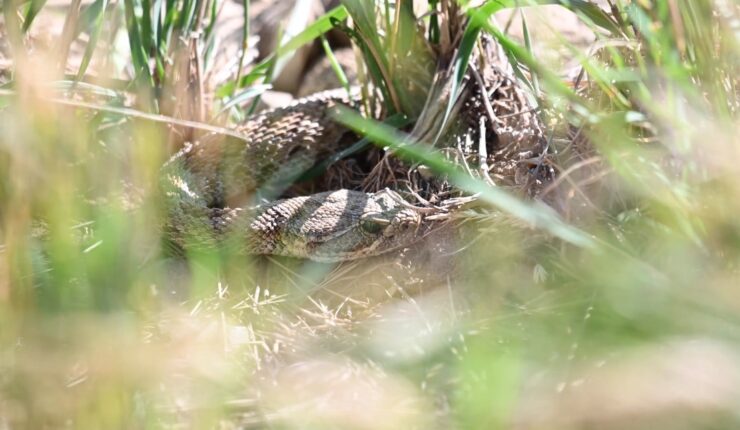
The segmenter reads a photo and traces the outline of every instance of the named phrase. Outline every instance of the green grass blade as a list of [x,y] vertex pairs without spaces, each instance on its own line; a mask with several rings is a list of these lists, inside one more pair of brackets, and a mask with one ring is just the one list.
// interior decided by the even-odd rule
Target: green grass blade
[[166,0],[164,8],[165,13],[163,18],[162,27],[159,38],[157,39],[158,45],[158,50],[163,53],[162,56],[166,55],[166,47],[169,43],[172,33],[176,26],[178,17],[177,0]]
[[397,2],[396,16],[393,29],[388,33],[385,44],[391,46],[387,51],[389,68],[391,79],[391,83],[398,98],[402,113],[409,117],[414,118],[418,117],[424,107],[435,69],[435,59],[432,55],[432,50],[419,26],[413,7],[413,2],[409,0],[402,0]]
[[354,26],[353,32],[355,41],[360,48],[373,83],[383,92],[383,100],[391,114],[404,111],[394,83],[393,74],[390,68],[389,47],[381,40],[380,35],[385,34],[387,38],[392,29],[386,29],[384,33],[377,27],[376,10],[374,3],[360,0],[342,0],[342,4],[346,7],[349,14],[352,18]]
[[342,6],[338,6],[325,14],[314,22],[301,32],[292,38],[283,45],[276,49],[274,53],[270,55],[254,67],[250,73],[241,77],[240,82],[235,80],[227,83],[219,87],[215,93],[217,97],[225,97],[234,92],[236,88],[242,88],[266,76],[276,58],[290,53],[302,46],[314,40],[332,29],[338,23],[346,19],[348,15],[346,9]]
[[198,1],[194,0],[183,0],[182,6],[179,10],[178,18],[175,25],[175,29],[184,32],[191,28],[195,13]]
[[154,51],[154,34],[156,34],[156,29],[152,21],[152,5],[150,0],[140,0],[141,2],[142,13],[141,20],[141,36],[143,49],[147,56],[151,55]]
[[22,28],[22,32],[25,33],[29,30],[32,23],[37,15],[46,4],[47,0],[31,0],[29,4],[28,9],[25,15]]
[[129,44],[136,75],[136,78],[144,79],[151,87],[155,87],[151,75],[147,59],[148,57],[146,53],[145,48],[142,42],[140,26],[140,22],[135,13],[135,6],[133,0],[124,0],[125,12],[127,29],[129,40]]
[[[615,36],[623,34],[622,30],[613,18],[602,10],[598,5],[592,2],[583,0],[529,0],[525,2],[531,6],[542,5],[560,5],[575,13],[586,17],[592,22]],[[485,4],[479,7],[470,9],[468,12],[473,26],[479,28],[488,23],[490,16],[501,10],[523,6],[521,0],[488,0]]]
[[291,52],[325,34],[334,27],[333,21],[344,21],[348,15],[346,7],[340,5],[331,10],[323,15],[298,34],[293,37],[284,44],[277,48],[275,54],[279,57],[283,56]]
[[[250,0],[242,0],[243,12],[242,20],[243,18],[242,33],[242,41],[240,54],[235,82],[240,83],[243,71],[245,59],[249,48],[248,44],[249,40],[249,31],[250,27],[249,22],[249,10]],[[239,86],[234,84],[231,94],[233,96]]]
[[538,4],[558,4],[583,17],[586,17],[596,25],[610,33],[613,36],[620,36],[624,32],[615,19],[601,9],[598,4],[590,1],[578,0],[559,0],[554,2],[537,1]]
[[241,104],[262,94],[267,90],[273,87],[267,83],[262,85],[255,85],[248,88],[238,93],[232,97],[228,99],[217,115],[219,116],[235,106]]
[[429,9],[432,15],[429,17],[428,36],[428,40],[433,44],[439,44],[441,29],[440,31],[439,21],[437,13],[437,7],[440,0],[429,0]]
[[[287,20],[281,21],[280,31],[277,39],[280,45],[291,39],[296,35],[301,34],[310,24],[309,20],[311,7],[312,9],[312,0],[296,0],[288,16]],[[279,76],[293,57],[294,51],[280,56],[274,63],[271,75],[271,79]],[[313,41],[315,37],[305,42]]]
[[217,22],[219,9],[218,6],[218,0],[212,0],[210,7],[208,24],[204,30],[203,37],[209,44],[211,40],[213,40],[215,35],[214,30]]
[[333,71],[338,79],[341,85],[346,91],[349,96],[350,90],[350,85],[348,79],[341,66],[337,60],[330,46],[328,41],[323,34],[321,37],[321,44],[326,56],[329,61]]
[[96,0],[90,8],[89,10],[97,11],[97,15],[93,18],[93,23],[89,32],[90,34],[89,40],[86,46],[75,80],[80,81],[84,75],[95,51],[99,37],[103,24],[103,20],[108,2],[107,0]]
[[[534,56],[534,52],[532,46],[530,34],[526,18],[524,14],[521,14],[522,28],[523,36],[527,52]],[[535,96],[536,97],[540,97],[541,93],[538,79],[536,75],[532,75],[532,80],[523,79],[533,91]],[[517,68],[515,72],[519,75],[521,75],[520,79],[524,78],[524,74]]]
[[162,12],[163,0],[154,0],[152,4],[151,14],[152,16],[152,41],[154,44],[155,51],[158,44],[158,39],[160,38],[162,29]]

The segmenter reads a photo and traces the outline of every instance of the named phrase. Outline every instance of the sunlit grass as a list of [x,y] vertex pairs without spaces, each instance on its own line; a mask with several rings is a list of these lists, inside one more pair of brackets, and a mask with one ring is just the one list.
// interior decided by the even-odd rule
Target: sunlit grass
[[[576,13],[595,32],[597,43],[589,53],[569,47],[584,69],[576,84],[544,66],[531,48],[530,34],[519,42],[487,19],[491,13],[523,3],[491,1],[471,10],[442,0],[424,4],[440,13],[415,17],[410,2],[345,2],[279,45],[263,62],[234,70],[224,82],[199,81],[217,53],[216,32],[220,1],[96,1],[82,3],[72,36],[47,49],[32,38],[49,6],[37,1],[3,3],[3,52],[13,65],[0,97],[0,428],[278,427],[283,428],[737,428],[740,378],[738,332],[740,235],[737,160],[739,12],[733,2],[612,1],[602,10],[587,2],[527,2],[533,7],[558,3]],[[338,26],[347,26],[353,17],[354,40],[369,61],[367,75],[384,100],[385,125],[345,112],[339,118],[397,156],[428,167],[468,193],[479,193],[479,203],[456,214],[461,224],[451,231],[438,231],[414,249],[398,255],[339,265],[212,253],[172,256],[159,228],[165,212],[158,184],[161,165],[181,142],[221,128],[225,116],[244,117],[256,105],[248,101],[266,90],[276,61]],[[514,186],[492,186],[451,165],[436,151],[387,124],[409,124],[424,106],[435,65],[428,56],[450,54],[456,93],[480,32],[490,32],[504,48],[522,85],[532,93],[548,130],[547,164],[559,174],[534,201],[523,198]],[[446,36],[444,13],[452,10],[470,18],[457,31],[456,45]],[[113,76],[96,76],[91,69],[115,71]],[[116,69],[114,58],[127,58],[125,67]],[[442,103],[443,118],[452,110]]]

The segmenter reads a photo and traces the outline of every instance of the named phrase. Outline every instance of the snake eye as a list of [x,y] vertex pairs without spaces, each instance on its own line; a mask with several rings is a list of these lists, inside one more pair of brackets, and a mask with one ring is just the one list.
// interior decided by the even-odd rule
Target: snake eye
[[369,234],[377,234],[381,232],[386,226],[390,224],[390,221],[382,218],[369,216],[363,216],[360,221],[360,225],[363,231]]

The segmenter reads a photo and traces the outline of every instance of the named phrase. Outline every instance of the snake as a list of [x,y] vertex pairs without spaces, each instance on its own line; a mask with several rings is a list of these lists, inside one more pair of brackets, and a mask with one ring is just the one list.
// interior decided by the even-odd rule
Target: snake
[[163,167],[162,180],[168,211],[166,227],[167,237],[184,250],[207,250],[225,246],[239,253],[255,255],[277,255],[329,262],[353,260],[377,255],[406,246],[418,240],[429,227],[425,223],[426,214],[403,200],[399,194],[389,189],[371,193],[347,189],[331,190],[304,196],[264,201],[255,198],[258,192],[282,182],[284,187],[293,172],[299,172],[338,151],[348,130],[332,118],[331,110],[338,105],[353,106],[356,98],[341,90],[321,92],[250,118],[236,129],[243,139],[218,137],[206,138],[186,146],[169,159]]
[[[278,198],[298,175],[334,155],[353,142],[350,131],[336,121],[333,113],[338,106],[356,108],[361,100],[358,94],[342,90],[328,90],[299,99],[286,106],[275,108],[250,117],[235,129],[235,134],[243,137],[212,135],[185,145],[164,164],[161,177],[167,209],[166,236],[180,251],[224,249],[247,255],[277,255],[326,262],[339,262],[375,256],[412,245],[440,224],[439,211],[454,208],[455,204],[420,207],[407,202],[397,191],[387,189],[371,192],[342,188],[288,198]],[[471,136],[498,153],[490,155],[503,159],[498,165],[518,175],[524,160],[537,154],[543,147],[541,126],[534,110],[527,103],[514,78],[496,66],[480,71],[478,88],[463,99],[456,126],[467,138],[465,144],[446,135],[442,146],[467,155],[471,150]],[[482,58],[504,57],[493,51],[494,43],[484,38]],[[417,121],[417,125],[437,122],[433,120]],[[489,127],[484,130],[482,117],[486,117]]]

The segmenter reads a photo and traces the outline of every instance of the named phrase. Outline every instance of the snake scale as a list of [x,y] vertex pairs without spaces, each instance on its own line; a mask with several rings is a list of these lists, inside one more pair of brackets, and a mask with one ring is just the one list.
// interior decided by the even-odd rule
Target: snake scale
[[331,119],[330,110],[339,104],[350,106],[354,101],[343,91],[327,91],[298,100],[288,106],[270,110],[249,119],[235,131],[245,136],[244,140],[211,136],[195,143],[186,145],[165,164],[162,177],[168,209],[167,236],[180,247],[187,249],[211,249],[226,245],[244,254],[269,254],[311,259],[318,261],[343,261],[376,255],[413,243],[423,232],[424,215],[391,190],[369,193],[344,189],[260,203],[253,200],[258,190],[284,187],[293,175],[338,151],[346,129]]

